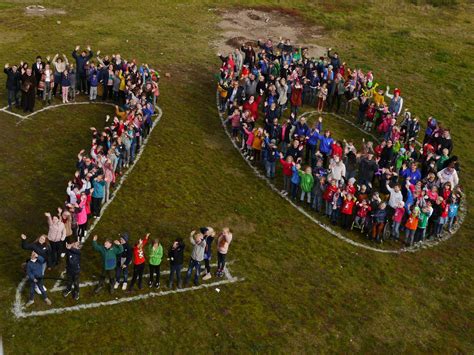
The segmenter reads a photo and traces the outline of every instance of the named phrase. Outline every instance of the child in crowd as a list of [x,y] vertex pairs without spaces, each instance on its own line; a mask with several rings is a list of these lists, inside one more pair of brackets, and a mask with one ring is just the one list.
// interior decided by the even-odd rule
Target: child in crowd
[[[160,267],[163,255],[163,248],[160,243],[159,239],[154,239],[150,246],[149,245],[148,250],[149,274],[149,281],[148,283],[149,287],[153,287],[158,288],[160,287]],[[140,287],[140,280],[139,282],[139,289]]]
[[100,253],[102,260],[103,265],[101,274],[99,280],[98,284],[94,291],[95,293],[99,293],[103,287],[105,283],[105,279],[108,278],[109,280],[109,292],[113,294],[113,288],[115,275],[116,263],[117,256],[123,252],[123,247],[118,240],[113,241],[107,238],[102,246],[97,243],[98,236],[94,235],[92,245],[95,250]]

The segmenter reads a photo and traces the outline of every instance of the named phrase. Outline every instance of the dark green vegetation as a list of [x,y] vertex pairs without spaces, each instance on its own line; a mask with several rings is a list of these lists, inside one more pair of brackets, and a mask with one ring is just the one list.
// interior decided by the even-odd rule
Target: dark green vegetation
[[[218,61],[208,43],[219,35],[214,27],[219,13],[210,10],[219,4],[193,4],[125,2],[104,3],[92,1],[74,3],[59,1],[42,3],[46,7],[67,9],[66,16],[24,17],[24,3],[0,2],[0,63],[11,63],[40,54],[69,53],[76,44],[144,61],[173,75],[162,79],[160,103],[165,114],[157,127],[143,156],[95,231],[101,236],[112,236],[127,229],[134,239],[149,230],[167,246],[173,237],[186,235],[193,228],[206,224],[233,227],[235,240],[229,258],[238,260],[232,268],[235,275],[247,277],[245,282],[222,287],[221,293],[209,290],[151,299],[147,301],[47,317],[13,320],[11,309],[16,287],[22,275],[19,265],[27,255],[19,247],[19,234],[35,235],[46,230],[43,212],[57,207],[64,198],[65,183],[72,173],[76,153],[89,144],[88,127],[99,123],[109,108],[101,106],[49,111],[17,127],[13,118],[0,112],[0,125],[3,139],[0,148],[1,233],[0,266],[1,333],[7,353],[68,352],[224,352],[275,351],[308,352],[458,352],[473,353],[472,211],[461,229],[451,240],[434,249],[397,256],[378,254],[350,246],[327,234],[299,214],[254,177],[225,136],[216,114],[213,77]],[[462,182],[472,206],[474,159],[471,74],[473,70],[473,9],[471,5],[435,7],[395,1],[365,3],[348,1],[285,2],[300,18],[326,28],[318,44],[335,48],[348,63],[374,70],[377,80],[401,87],[408,107],[422,118],[432,114],[452,128],[456,153],[461,156],[463,167]],[[98,270],[98,258],[88,243],[84,249],[83,280],[90,279]],[[93,302],[93,295],[83,292],[81,302]],[[52,306],[65,302],[54,297]],[[263,5],[258,0],[248,5]]]

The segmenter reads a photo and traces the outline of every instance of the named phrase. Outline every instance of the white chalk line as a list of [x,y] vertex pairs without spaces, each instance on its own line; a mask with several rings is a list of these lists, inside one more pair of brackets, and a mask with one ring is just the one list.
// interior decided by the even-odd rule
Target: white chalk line
[[[461,190],[462,197],[461,202],[459,207],[458,220],[456,224],[452,229],[452,233],[446,230],[443,230],[439,238],[434,239],[426,240],[421,244],[414,246],[409,247],[405,247],[403,251],[409,251],[413,252],[422,249],[430,248],[437,245],[441,242],[450,239],[458,231],[462,224],[467,213],[467,202],[464,194]],[[363,133],[370,136],[379,143],[380,139],[370,132],[365,130],[352,121],[338,114],[329,112],[324,112],[323,114],[328,115],[332,115],[344,121],[352,126],[356,128]],[[306,116],[310,116],[320,114],[319,112],[314,110],[315,111],[308,111],[302,114],[300,117]],[[415,140],[415,142],[418,146],[422,147],[422,143]]]
[[[152,132],[158,123],[161,119],[163,113],[160,107],[155,105],[155,109],[158,111],[153,116],[157,116],[153,123],[153,124],[147,137],[143,142],[134,162],[128,169],[121,178],[119,182],[114,189],[112,195],[106,203],[102,206],[101,210],[101,214],[96,220],[95,218],[93,222],[90,226],[84,239],[86,241],[97,224],[115,197],[130,173],[134,168],[136,164],[139,160],[147,144]],[[26,276],[19,284],[16,291],[15,302],[12,310],[16,317],[18,318],[17,312],[22,308],[21,292],[27,280]],[[58,281],[53,287],[53,289],[59,287]],[[110,104],[108,103],[100,103],[103,104]],[[63,273],[60,275],[64,275],[64,271]]]
[[[97,279],[96,281],[86,281],[79,284],[79,288],[82,288],[96,286],[98,283]],[[52,293],[63,291],[66,289],[66,286],[60,286],[56,287],[56,286],[49,291],[47,292]],[[165,270],[160,273],[162,275],[169,275],[171,271],[167,270]],[[234,261],[228,261],[230,262],[226,262],[226,266],[229,265],[233,264]],[[188,270],[183,268],[180,273],[184,273]],[[147,273],[143,275],[144,278],[148,278],[149,274]],[[216,263],[209,265],[212,267],[217,267]],[[132,278],[128,276],[127,282],[129,281],[128,280]],[[63,281],[64,280],[59,280],[59,282]],[[132,265],[128,266],[131,268]]]
[[[229,138],[234,147],[239,153],[247,164],[253,171],[256,176],[266,182],[271,189],[290,204],[297,210],[308,218],[313,222],[334,236],[347,243],[369,250],[381,253],[392,254],[398,254],[408,249],[403,248],[399,250],[387,249],[379,249],[357,242],[344,236],[343,235],[327,225],[321,222],[307,212],[306,210],[299,206],[281,192],[264,174],[262,174],[258,168],[246,159],[236,143],[232,138],[231,134],[225,124],[225,120],[223,115],[220,111],[218,106],[218,113],[226,134]],[[219,99],[217,94],[217,100]],[[216,104],[219,104],[218,100]]]
[[78,311],[82,310],[114,305],[130,302],[148,299],[148,298],[159,297],[174,294],[189,292],[237,282],[242,281],[246,279],[232,276],[228,268],[226,266],[224,270],[225,280],[202,284],[198,286],[194,286],[173,290],[155,292],[151,292],[137,296],[125,297],[107,301],[82,304],[68,307],[56,308],[40,311],[24,312],[21,308],[18,314],[17,318],[23,318],[60,314],[67,312]]

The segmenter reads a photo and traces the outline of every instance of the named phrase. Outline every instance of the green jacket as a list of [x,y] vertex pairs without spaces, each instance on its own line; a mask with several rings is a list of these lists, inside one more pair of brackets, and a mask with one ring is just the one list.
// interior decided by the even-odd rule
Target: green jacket
[[428,212],[428,213],[421,211],[419,217],[418,228],[422,229],[426,229],[428,222],[429,218],[431,215],[432,214]]
[[156,266],[161,264],[161,262],[163,254],[163,248],[161,244],[159,244],[158,248],[154,249],[153,250],[153,245],[151,244],[148,249],[148,256],[149,264],[152,265]]
[[302,191],[309,193],[311,192],[314,184],[314,178],[312,174],[307,174],[299,170],[299,172],[298,172],[301,179],[300,184]]
[[103,260],[103,268],[106,270],[112,270],[116,268],[116,264],[117,256],[123,252],[123,246],[121,245],[117,245],[113,244],[113,245],[110,249],[106,249],[103,245],[99,245],[96,240],[92,244],[94,249],[100,253]]

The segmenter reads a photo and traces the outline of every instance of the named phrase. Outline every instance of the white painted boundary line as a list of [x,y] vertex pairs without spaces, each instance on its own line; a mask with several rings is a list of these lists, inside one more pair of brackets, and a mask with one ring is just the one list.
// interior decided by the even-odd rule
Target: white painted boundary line
[[24,318],[49,315],[82,310],[114,305],[157,297],[199,290],[232,283],[243,281],[244,278],[233,277],[230,273],[229,269],[226,266],[224,274],[226,278],[223,280],[180,289],[147,293],[135,296],[121,298],[108,301],[99,302],[77,305],[69,307],[58,308],[41,311],[24,312],[21,308],[17,318]]
[[[135,161],[123,175],[113,191],[113,193],[109,200],[103,205],[101,210],[101,214],[99,218],[95,219],[88,229],[87,234],[85,241],[89,237],[92,231],[100,220],[103,215],[108,207],[112,202],[125,181],[129,175],[133,170],[140,158],[147,144],[152,132],[158,123],[161,119],[163,113],[160,107],[155,106],[157,112],[153,116],[157,116],[153,123],[153,124],[147,137],[143,142],[139,152],[136,157]],[[27,280],[27,276],[17,285],[15,300],[12,311],[17,318],[21,317],[22,312],[23,314],[22,307],[21,292]],[[53,286],[53,290],[54,289],[58,288],[60,283],[58,282]],[[110,105],[110,103],[99,103],[102,104],[106,104]],[[50,106],[51,108],[58,106]]]
[[[465,216],[467,213],[467,203],[464,192],[462,200],[461,198],[461,203],[459,207],[458,221],[454,227],[452,233],[446,230],[442,231],[440,238],[436,239],[426,240],[422,244],[418,246],[406,247],[401,251],[411,251],[413,252],[422,249],[430,248],[437,245],[441,242],[450,239],[459,229],[463,223]],[[336,113],[332,113],[324,112],[323,115],[331,115],[336,117],[344,121],[349,124],[363,133],[372,137],[376,142],[381,140],[373,134],[366,131],[352,121]],[[307,116],[320,115],[318,111],[308,111],[304,113],[299,117]],[[422,143],[418,141],[414,141],[421,147]]]
[[376,252],[388,254],[399,254],[404,251],[408,251],[409,250],[404,248],[399,250],[387,249],[380,249],[363,244],[346,237],[329,226],[321,222],[311,215],[303,208],[295,203],[289,198],[281,193],[281,191],[263,174],[260,171],[256,166],[246,159],[235,142],[232,138],[231,134],[225,125],[225,119],[219,108],[219,98],[217,92],[217,105],[218,113],[226,134],[235,148],[239,153],[247,164],[253,171],[256,176],[266,182],[270,189],[276,193],[285,200],[297,210],[319,226],[324,229],[329,233],[343,241],[352,245]]

